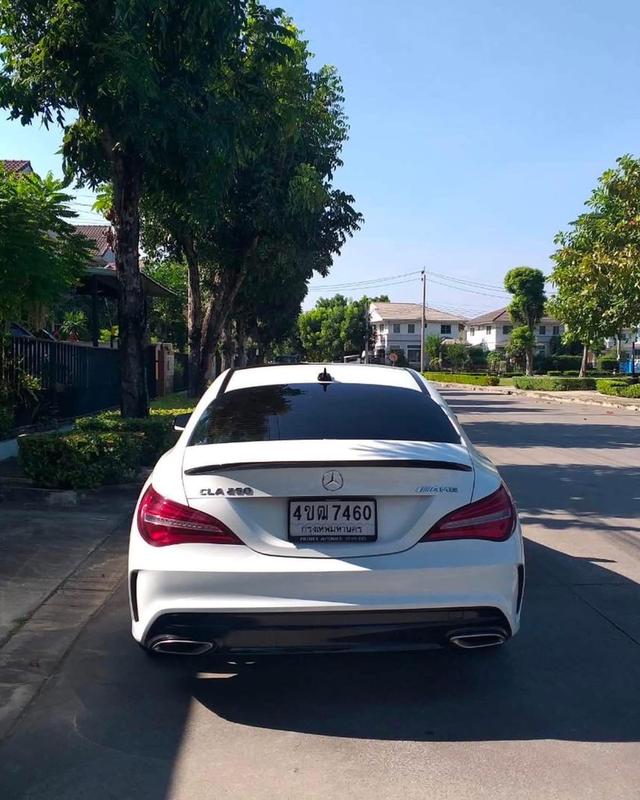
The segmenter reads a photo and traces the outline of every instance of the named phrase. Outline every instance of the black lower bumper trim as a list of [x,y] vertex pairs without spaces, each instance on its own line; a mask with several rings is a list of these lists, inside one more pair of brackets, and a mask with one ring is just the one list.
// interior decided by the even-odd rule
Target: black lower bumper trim
[[506,637],[510,637],[510,627],[503,613],[494,608],[454,608],[450,609],[371,611],[282,612],[252,614],[226,613],[172,613],[161,616],[152,624],[144,643],[147,647],[160,637],[168,636],[212,643],[216,652],[242,654],[305,652],[382,651],[421,649],[435,645],[446,645],[451,634],[462,629],[466,631],[490,629],[502,630]]

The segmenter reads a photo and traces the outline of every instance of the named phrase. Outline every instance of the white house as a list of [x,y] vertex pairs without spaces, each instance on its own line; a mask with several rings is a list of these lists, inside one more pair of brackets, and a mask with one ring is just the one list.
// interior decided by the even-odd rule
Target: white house
[[[386,360],[391,351],[402,353],[411,365],[419,367],[420,357],[420,334],[422,305],[414,303],[373,302],[370,306],[370,319],[375,340],[374,355],[382,361]],[[444,340],[462,340],[465,324],[464,318],[432,308],[427,308],[425,314],[425,336],[437,335]]]
[[[507,309],[503,308],[479,316],[468,321],[466,327],[466,343],[473,346],[481,346],[485,349],[491,351],[504,349],[509,343],[514,324]],[[565,329],[563,324],[555,319],[544,316],[536,325],[534,331],[537,352],[546,354],[550,353],[550,342],[552,338],[561,336]]]

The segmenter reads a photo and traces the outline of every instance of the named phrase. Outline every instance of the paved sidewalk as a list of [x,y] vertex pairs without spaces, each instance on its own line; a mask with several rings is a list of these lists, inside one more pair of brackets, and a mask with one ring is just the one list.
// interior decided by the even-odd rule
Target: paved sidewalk
[[493,394],[516,395],[564,403],[574,403],[640,411],[640,399],[617,397],[603,395],[596,391],[564,391],[558,392],[523,390],[507,386],[478,386],[456,383],[432,381],[439,386],[449,389],[463,389],[477,392]]
[[125,574],[128,526],[138,488],[109,487],[83,495],[73,507],[48,505],[40,498],[0,503],[0,551],[2,555],[0,562],[0,739],[6,735],[20,715],[52,673],[86,623],[110,596]]

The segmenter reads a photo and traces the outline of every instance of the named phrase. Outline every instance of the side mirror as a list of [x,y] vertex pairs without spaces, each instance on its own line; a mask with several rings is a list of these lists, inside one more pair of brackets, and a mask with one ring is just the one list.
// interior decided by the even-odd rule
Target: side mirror
[[191,414],[189,413],[182,414],[178,415],[174,418],[173,430],[177,432],[182,432],[186,427],[189,421]]

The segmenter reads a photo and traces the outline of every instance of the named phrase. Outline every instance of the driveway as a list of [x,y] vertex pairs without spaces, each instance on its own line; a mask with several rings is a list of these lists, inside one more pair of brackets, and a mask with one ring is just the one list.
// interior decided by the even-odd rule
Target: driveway
[[34,702],[0,752],[0,797],[45,800],[118,798],[192,800],[204,798],[422,800],[430,799],[555,800],[638,800],[640,780],[640,413],[570,405],[460,389],[446,392],[472,440],[498,463],[519,504],[527,536],[528,575],[522,633],[505,648],[492,651],[273,659],[238,668],[205,661],[158,662],[145,656],[128,638],[125,584],[84,629],[59,671]]

